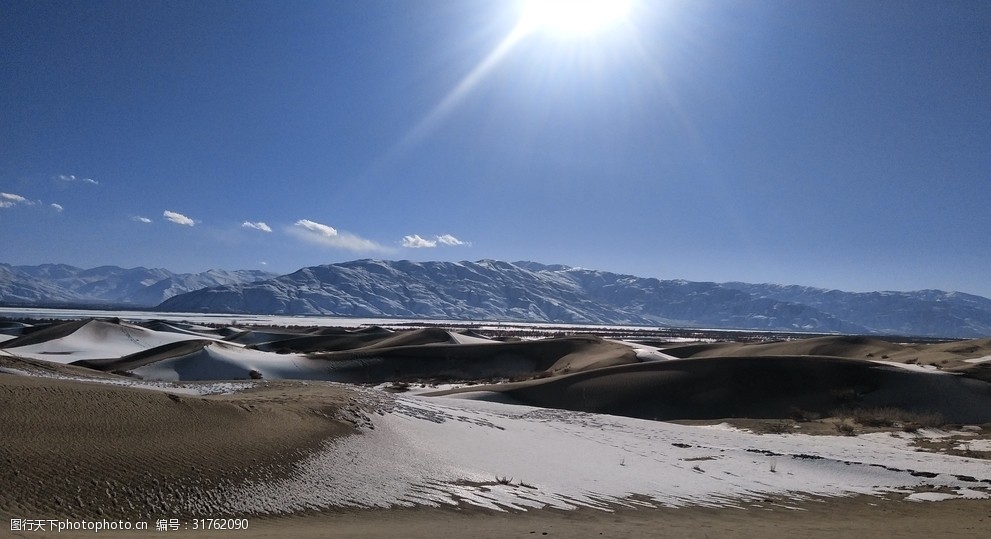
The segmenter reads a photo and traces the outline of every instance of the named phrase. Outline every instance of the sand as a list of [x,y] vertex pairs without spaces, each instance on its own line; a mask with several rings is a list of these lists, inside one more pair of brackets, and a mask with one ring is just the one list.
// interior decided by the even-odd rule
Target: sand
[[[364,538],[405,537],[413,539],[432,539],[438,537],[465,537],[497,539],[547,537],[624,539],[665,537],[693,539],[765,537],[769,539],[854,537],[875,536],[898,538],[929,537],[984,538],[991,527],[991,504],[982,500],[952,500],[938,503],[922,504],[872,497],[857,496],[848,498],[832,498],[799,503],[771,499],[744,510],[695,507],[691,508],[638,510],[620,509],[613,513],[591,510],[562,511],[548,510],[519,513],[502,513],[473,509],[431,509],[427,508],[351,511],[296,516],[289,518],[250,518],[247,529],[220,533],[185,530],[161,532],[101,532],[98,537],[169,537],[179,539],[223,536],[249,539],[314,538]],[[65,534],[31,533],[22,537],[72,537]],[[0,537],[5,536],[5,526],[0,531]]]
[[346,434],[353,428],[342,412],[348,405],[348,393],[337,388],[323,388],[316,394],[300,386],[288,387],[275,383],[233,395],[195,396],[77,381],[0,374],[0,432],[4,443],[0,444],[0,506],[5,512],[26,515],[149,517],[164,511],[175,512],[208,511],[215,501],[203,496],[202,488],[233,487],[249,479],[280,472],[330,437]]

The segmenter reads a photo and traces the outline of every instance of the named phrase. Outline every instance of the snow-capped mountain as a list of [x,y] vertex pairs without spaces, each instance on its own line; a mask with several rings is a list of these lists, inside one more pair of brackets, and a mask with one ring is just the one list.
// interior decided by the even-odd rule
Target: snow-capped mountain
[[266,281],[209,288],[175,296],[158,307],[166,311],[378,317],[654,325],[854,333],[877,333],[955,337],[991,336],[991,300],[964,294],[933,291],[859,294],[804,287],[663,280],[531,262],[510,263],[488,260],[473,262],[427,262],[362,260],[311,267]]
[[195,274],[179,274],[163,269],[105,267],[82,269],[67,265],[15,266],[0,263],[0,303],[11,305],[111,304],[158,308],[164,311],[512,321],[747,329],[974,338],[991,336],[991,300],[979,296],[935,290],[857,293],[798,286],[764,284],[696,282],[650,278],[533,262],[428,262],[359,260],[350,262],[309,267],[281,276],[258,271],[211,271]]
[[47,264],[35,266],[13,266],[0,263],[0,303],[23,305],[101,303],[152,307],[175,295],[207,287],[242,283],[272,278],[277,274],[253,270],[228,271],[214,270],[193,274],[177,274],[165,269],[132,268],[128,269],[112,266],[83,269],[63,264]]

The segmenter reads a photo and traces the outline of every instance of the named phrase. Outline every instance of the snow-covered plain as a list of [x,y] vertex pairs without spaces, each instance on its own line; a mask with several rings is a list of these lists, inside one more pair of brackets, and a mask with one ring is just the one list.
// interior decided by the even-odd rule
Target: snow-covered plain
[[230,498],[233,510],[277,513],[331,507],[376,507],[469,504],[496,510],[522,510],[546,507],[568,509],[583,507],[610,510],[616,506],[722,506],[739,507],[775,496],[790,498],[886,493],[915,500],[936,499],[916,492],[940,490],[938,498],[972,497],[990,498],[991,468],[982,460],[920,452],[910,447],[911,435],[882,433],[857,436],[759,435],[739,430],[689,426],[595,414],[434,397],[397,396],[389,410],[372,417],[373,427],[358,435],[332,440],[323,450],[300,463],[288,479],[253,484]]
[[510,329],[541,328],[566,330],[576,328],[604,328],[612,330],[642,330],[645,326],[600,325],[514,322],[501,323],[488,321],[454,320],[435,320],[391,318],[362,318],[319,316],[244,315],[240,314],[188,313],[145,311],[108,311],[77,309],[15,308],[0,307],[0,317],[17,319],[22,318],[43,320],[48,319],[64,320],[114,317],[134,321],[163,320],[173,322],[187,322],[197,324],[228,324],[242,326],[294,326],[355,328],[372,325],[387,327],[402,327],[410,324],[469,325],[476,326],[482,329]]

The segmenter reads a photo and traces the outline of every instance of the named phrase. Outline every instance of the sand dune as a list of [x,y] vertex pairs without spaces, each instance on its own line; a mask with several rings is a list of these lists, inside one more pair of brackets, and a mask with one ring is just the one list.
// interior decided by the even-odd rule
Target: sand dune
[[710,358],[623,365],[564,376],[493,386],[480,386],[427,394],[432,395],[461,395],[479,399],[649,419],[791,418],[799,413],[824,417],[846,409],[892,407],[920,414],[938,414],[947,422],[991,422],[991,384],[947,374],[918,372],[860,361],[825,357],[795,356],[768,356],[764,357]]
[[[241,379],[256,377],[267,379],[314,379],[355,383],[376,383],[407,380],[445,380],[474,381],[566,373],[640,361],[638,354],[631,346],[590,336],[581,336],[531,341],[504,342],[432,328],[395,332],[376,329],[361,331],[321,331],[316,335],[282,332],[253,332],[249,337],[239,332],[223,340],[204,331],[195,331],[169,324],[155,323],[156,330],[118,321],[85,320],[60,324],[2,343],[2,348],[15,355],[77,365],[108,372],[128,373],[140,377],[173,381]],[[304,355],[296,353],[296,349],[317,351]],[[236,341],[255,341],[247,347]]]
[[53,324],[32,332],[26,332],[20,337],[0,343],[0,348],[18,356],[62,363],[69,363],[80,360],[112,358],[145,351],[151,348],[184,340],[200,339],[204,337],[192,334],[150,330],[140,326],[113,319],[111,320],[83,320]]
[[348,397],[345,389],[323,389],[320,402],[305,399],[305,388],[293,389],[293,396],[277,388],[234,395],[196,398],[140,389],[54,379],[0,374],[0,430],[3,434],[0,461],[5,463],[0,474],[0,510],[21,516],[42,515],[152,517],[171,512],[207,511],[217,507],[217,493],[280,471],[330,437],[350,433],[349,423],[326,413],[336,407],[347,407]]
[[587,336],[548,339],[533,341],[505,342],[490,341],[482,343],[458,344],[456,337],[445,332],[429,334],[431,338],[439,339],[447,334],[447,342],[396,346],[372,346],[344,352],[312,353],[308,357],[325,361],[333,367],[336,380],[358,383],[377,383],[390,380],[425,379],[456,380],[477,380],[521,377],[577,371],[637,362],[636,352],[629,346]]
[[308,333],[304,335],[282,334],[269,334],[264,336],[256,334],[230,339],[235,342],[244,343],[250,340],[252,348],[282,353],[293,352],[301,353],[346,351],[347,350],[388,348],[400,346],[417,346],[429,344],[463,344],[492,342],[491,340],[480,336],[452,332],[437,328],[418,329],[398,332],[389,331],[382,328],[365,328],[358,330],[342,330],[330,331],[323,327],[319,332]]
[[851,358],[861,358],[879,356],[904,350],[905,346],[873,338],[857,336],[828,336],[775,342],[758,343],[721,342],[670,347],[666,349],[667,353],[683,358],[692,357],[765,356],[778,355],[788,356],[811,355]]
[[[234,341],[245,343],[250,339],[252,347],[261,350],[283,353],[296,352],[303,353],[319,351],[337,351],[348,350],[370,346],[396,337],[395,333],[387,330],[375,331],[360,331],[340,330],[328,331],[324,328],[318,332],[301,334],[273,334],[261,335],[256,333],[249,336],[240,337]],[[424,344],[428,342],[446,342],[446,335],[438,341],[425,340],[419,336],[414,339],[406,337],[413,344]]]
[[0,335],[8,337],[16,337],[22,335],[24,331],[32,327],[28,324],[20,322],[0,320]]
[[711,343],[666,347],[663,352],[682,358],[721,357],[744,357],[777,355],[784,356],[815,355],[926,365],[943,370],[954,372],[991,382],[991,364],[972,363],[966,360],[991,356],[991,339],[970,340],[931,344],[902,344],[864,337],[852,336],[831,336],[769,343]]
[[[1,348],[12,354],[145,378],[175,381],[243,379],[303,379],[372,384],[400,381],[450,381],[473,382],[530,378],[535,380],[484,388],[489,397],[539,406],[658,419],[709,419],[729,417],[789,418],[799,412],[825,417],[845,408],[894,407],[918,414],[936,414],[950,422],[989,422],[988,384],[938,375],[942,372],[962,373],[979,380],[991,365],[980,358],[991,355],[991,339],[926,345],[894,343],[870,338],[836,336],[757,344],[724,343],[671,346],[661,350],[588,336],[504,342],[434,327],[396,332],[375,327],[356,330],[337,328],[238,331],[155,321],[145,327],[114,320],[83,320],[47,326],[0,344]],[[890,367],[897,364],[915,368],[916,372]],[[663,361],[674,356],[688,359]]]

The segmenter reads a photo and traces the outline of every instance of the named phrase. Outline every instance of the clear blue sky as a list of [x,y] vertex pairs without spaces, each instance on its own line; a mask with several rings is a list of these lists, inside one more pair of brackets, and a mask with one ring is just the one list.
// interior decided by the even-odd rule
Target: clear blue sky
[[255,268],[285,273],[306,266],[368,257],[421,260],[537,260],[663,278],[801,284],[858,291],[938,288],[991,295],[991,1],[639,1],[621,19],[590,34],[566,35],[544,27],[518,32],[523,7],[514,0],[206,1],[3,1],[0,11],[0,262],[164,267],[178,271]]

